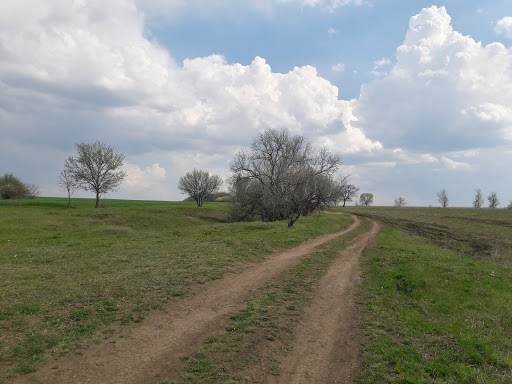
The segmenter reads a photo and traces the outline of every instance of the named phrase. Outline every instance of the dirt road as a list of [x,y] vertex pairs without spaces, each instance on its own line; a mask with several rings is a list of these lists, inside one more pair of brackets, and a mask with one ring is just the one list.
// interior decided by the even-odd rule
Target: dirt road
[[342,255],[338,258],[321,281],[307,314],[295,332],[295,339],[292,345],[292,352],[281,364],[283,371],[277,382],[285,384],[314,383],[353,383],[359,366],[361,337],[357,319],[354,291],[360,277],[359,270],[359,258],[370,240],[379,232],[379,225],[372,221],[373,225],[370,232],[358,236],[351,246],[342,251]]
[[[240,310],[253,291],[262,286],[272,278],[298,264],[303,257],[311,252],[318,246],[350,232],[359,226],[359,220],[354,216],[354,223],[346,230],[333,234],[325,235],[306,242],[297,247],[271,257],[267,261],[249,268],[237,275],[231,275],[219,280],[205,284],[198,293],[173,304],[165,311],[154,312],[147,317],[142,324],[129,326],[128,337],[111,339],[91,347],[79,354],[74,354],[55,360],[50,360],[35,373],[18,378],[14,383],[157,383],[168,381],[179,380],[178,372],[182,366],[181,357],[194,352],[200,347],[205,336],[222,330],[232,314]],[[371,234],[356,242],[353,249],[355,254],[364,248],[369,238],[375,232],[375,226]],[[342,269],[347,260],[344,256],[332,266],[332,270]],[[339,281],[327,289],[346,290],[347,285]],[[357,256],[350,256],[351,269],[357,269]],[[349,319],[352,308],[345,306],[347,312],[344,316]],[[294,361],[289,364],[302,365],[301,360]],[[299,375],[310,375],[312,370],[308,368],[307,373]],[[353,273],[348,273],[347,278],[352,279]],[[328,295],[319,293],[320,298]],[[291,369],[287,374],[293,376]]]

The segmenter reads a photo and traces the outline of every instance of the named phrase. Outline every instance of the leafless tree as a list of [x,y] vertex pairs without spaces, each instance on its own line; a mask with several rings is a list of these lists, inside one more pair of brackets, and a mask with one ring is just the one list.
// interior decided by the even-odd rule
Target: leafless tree
[[340,199],[343,203],[343,207],[345,207],[346,203],[349,202],[353,201],[354,197],[355,199],[360,189],[355,186],[355,185],[348,183],[348,179],[349,175],[341,177],[338,181],[340,192]]
[[397,207],[403,207],[407,204],[405,200],[405,198],[401,197],[397,197],[394,201],[394,206]]
[[118,169],[122,167],[125,156],[123,153],[116,153],[113,147],[99,141],[92,143],[79,143],[74,145],[78,153],[77,157],[69,157],[65,163],[65,170],[73,179],[79,188],[89,191],[94,192],[96,196],[95,208],[99,208],[99,200],[101,195],[108,192],[117,190],[127,174],[123,171]]
[[489,204],[489,208],[497,208],[497,207],[500,203],[496,192],[492,192],[488,197]]
[[372,204],[373,202],[373,194],[369,193],[364,193],[360,195],[360,199],[359,200],[361,205],[366,206],[368,206]]
[[270,129],[256,136],[249,150],[242,150],[235,155],[230,167],[232,174],[230,182],[233,196],[232,203],[232,213],[235,219],[241,220],[256,216],[260,216],[263,221],[287,220],[289,227],[293,225],[300,216],[308,215],[318,209],[324,209],[340,200],[339,190],[333,180],[333,174],[338,169],[340,162],[339,156],[330,154],[326,149],[317,152],[313,150],[310,143],[301,135],[291,136],[287,130],[276,130]]
[[444,208],[448,207],[449,203],[449,201],[447,193],[445,189],[444,189],[437,193],[438,201],[441,205]]
[[187,194],[195,200],[198,207],[202,206],[204,201],[213,193],[217,191],[223,182],[221,177],[216,175],[211,175],[206,171],[194,169],[192,172],[187,173],[179,179],[178,188],[182,193]]
[[473,207],[478,209],[482,207],[484,202],[484,200],[481,189],[476,189],[476,192],[475,197],[473,203]]
[[58,184],[61,190],[63,190],[67,192],[68,196],[68,204],[67,206],[69,209],[71,201],[71,196],[75,193],[79,186],[75,180],[72,175],[68,170],[64,169],[65,170],[62,170],[58,177]]

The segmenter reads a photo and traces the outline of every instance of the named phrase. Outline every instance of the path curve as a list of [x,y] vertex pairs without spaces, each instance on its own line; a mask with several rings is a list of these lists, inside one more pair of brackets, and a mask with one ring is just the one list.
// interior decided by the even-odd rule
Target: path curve
[[179,380],[179,368],[182,367],[181,356],[194,353],[201,345],[207,335],[221,331],[232,315],[241,309],[254,290],[262,286],[272,278],[298,264],[302,258],[313,251],[316,247],[352,231],[358,227],[361,221],[353,215],[354,222],[349,228],[336,233],[324,235],[305,242],[297,247],[272,256],[264,262],[251,267],[236,275],[229,275],[222,279],[206,283],[198,294],[187,297],[169,306],[166,311],[153,312],[140,324],[129,326],[129,337],[109,340],[90,347],[81,354],[74,353],[56,360],[50,360],[35,373],[17,378],[13,383],[71,383],[75,384],[86,383],[124,384],[133,383],[158,383],[166,381]]
[[281,362],[282,374],[275,382],[285,384],[338,383],[354,383],[360,363],[362,337],[359,328],[355,296],[356,285],[360,278],[359,261],[362,253],[370,241],[380,231],[380,225],[372,221],[372,231],[357,236],[352,245],[342,251],[340,256],[329,269],[328,273],[322,278],[316,291],[312,303],[309,307],[306,315],[295,330],[295,338],[292,344],[291,353]]

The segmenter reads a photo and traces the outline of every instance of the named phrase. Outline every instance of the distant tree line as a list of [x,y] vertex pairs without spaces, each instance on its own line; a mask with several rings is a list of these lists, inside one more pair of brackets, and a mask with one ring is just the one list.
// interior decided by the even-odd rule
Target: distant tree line
[[[473,208],[478,209],[483,208],[484,200],[483,194],[481,189],[476,189],[474,198],[472,204]],[[444,189],[437,193],[438,201],[444,209],[448,206],[449,201],[447,193],[445,189]],[[500,203],[496,192],[491,192],[487,198],[489,204],[488,205],[489,208],[494,209],[498,207]],[[507,207],[507,209],[512,209],[512,200]]]

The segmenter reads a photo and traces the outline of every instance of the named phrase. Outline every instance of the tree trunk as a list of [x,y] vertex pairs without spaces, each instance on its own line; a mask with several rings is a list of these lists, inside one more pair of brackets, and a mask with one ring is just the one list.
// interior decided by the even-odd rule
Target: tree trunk
[[98,208],[99,206],[99,201],[100,197],[99,193],[96,193],[96,201],[95,208]]
[[292,227],[297,220],[299,219],[300,215],[299,213],[295,218],[293,216],[291,217],[289,222],[288,223],[288,227]]
[[68,204],[67,208],[70,208],[71,195],[69,193],[68,195]]

